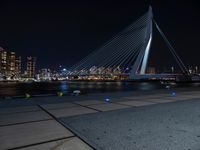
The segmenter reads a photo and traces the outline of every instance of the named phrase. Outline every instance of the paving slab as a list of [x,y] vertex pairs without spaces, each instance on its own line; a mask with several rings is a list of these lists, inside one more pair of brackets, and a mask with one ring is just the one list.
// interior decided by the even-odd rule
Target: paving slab
[[76,107],[66,108],[58,109],[47,110],[56,117],[58,118],[61,117],[73,116],[87,114],[91,113],[95,113],[98,111],[95,111],[95,110],[80,106],[78,106]]
[[25,112],[21,113],[9,114],[1,114],[0,117],[0,126],[14,124],[27,122],[34,121],[44,120],[51,119],[52,117],[48,115],[48,114],[43,111],[38,111],[34,112]]
[[155,104],[156,103],[144,101],[136,101],[130,100],[132,101],[128,101],[118,102],[118,104],[122,104],[132,106],[143,106]]
[[53,109],[64,108],[68,108],[78,106],[78,105],[68,102],[64,102],[66,103],[57,103],[47,104],[41,105],[43,108],[48,109]]
[[73,134],[57,122],[54,120],[47,120],[49,121],[44,121],[29,123],[17,125],[8,126],[0,127],[0,149],[7,149],[19,147],[33,144],[47,141],[61,138],[73,136]]
[[200,105],[200,101],[193,100],[189,101],[184,101],[180,103],[166,103],[164,106],[163,104],[151,105],[147,107],[133,107],[116,111],[112,111],[93,114],[88,115],[84,116],[80,116],[67,118],[62,118],[62,122],[72,130],[92,144],[97,150],[140,150],[199,150],[200,146]]
[[101,111],[108,111],[122,109],[130,107],[131,106],[127,106],[114,103],[105,103],[107,104],[102,104],[92,105],[88,106],[88,107]]
[[76,137],[71,137],[73,138],[68,138],[63,140],[53,141],[55,142],[50,142],[42,144],[37,145],[24,148],[20,149],[21,150],[92,150],[92,148],[90,147],[81,140],[80,139]]
[[15,113],[22,112],[37,111],[42,110],[37,106],[25,106],[19,107],[20,106],[16,107],[2,108],[0,110],[0,115],[3,114]]
[[96,100],[85,100],[81,101],[75,101],[74,103],[85,106],[99,104],[104,104],[107,102]]

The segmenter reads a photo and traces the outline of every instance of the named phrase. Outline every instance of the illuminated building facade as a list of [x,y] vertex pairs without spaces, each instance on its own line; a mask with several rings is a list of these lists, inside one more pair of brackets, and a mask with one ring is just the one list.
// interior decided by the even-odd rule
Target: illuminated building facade
[[16,57],[16,53],[14,52],[9,52],[7,53],[8,55],[8,59],[7,64],[8,62],[7,68],[8,66],[7,71],[7,75],[12,76],[14,76],[16,72],[15,68],[16,70],[15,66],[16,62],[15,63],[16,59],[15,61]]
[[15,52],[11,52],[7,51],[0,47],[0,72],[1,76],[4,76],[8,78],[12,78],[19,77],[21,72],[21,57],[17,57]]
[[39,69],[39,73],[37,77],[38,80],[51,80],[51,75],[52,77],[51,70],[50,69],[44,68],[40,70]]
[[36,61],[36,57],[29,56],[28,58],[27,56],[27,68],[26,73],[28,78],[34,78],[35,76]]
[[20,77],[21,73],[21,56],[17,57],[15,59],[15,71],[16,77]]
[[146,73],[149,74],[156,74],[156,68],[154,67],[147,67]]
[[6,75],[7,69],[7,63],[8,57],[6,56],[8,56],[6,51],[2,48],[0,48],[0,72],[2,75]]

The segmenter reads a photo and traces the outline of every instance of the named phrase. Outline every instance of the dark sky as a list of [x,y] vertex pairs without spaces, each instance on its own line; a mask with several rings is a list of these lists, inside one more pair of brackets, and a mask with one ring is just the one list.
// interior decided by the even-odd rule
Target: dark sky
[[[99,0],[64,0],[66,1],[52,0],[45,1],[29,0],[4,1],[0,0],[0,46],[6,49],[17,52],[17,54],[22,56],[24,60],[27,55],[37,56],[38,63],[37,61],[38,69],[44,67],[53,68],[57,68],[60,64],[69,67],[94,50],[142,15],[148,10],[149,4],[152,4],[154,16],[160,26],[187,66],[188,65],[200,65],[200,51],[199,47],[200,39],[200,12],[198,0],[191,0],[186,2],[173,0],[169,1],[157,0],[158,1],[138,0],[123,0],[119,1]],[[153,58],[158,59],[162,53],[157,53]]]

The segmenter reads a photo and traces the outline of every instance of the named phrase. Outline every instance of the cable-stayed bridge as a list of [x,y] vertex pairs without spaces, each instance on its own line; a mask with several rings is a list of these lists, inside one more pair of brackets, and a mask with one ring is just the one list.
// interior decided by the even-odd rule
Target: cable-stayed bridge
[[166,45],[176,61],[183,75],[188,75],[189,73],[183,62],[177,54],[173,47],[168,40],[154,19],[151,6],[150,6],[148,11],[142,16],[133,23],[126,28],[101,47],[94,51],[86,57],[76,64],[71,67],[70,70],[69,76],[73,76],[82,79],[88,79],[92,78],[94,79],[99,78],[108,79],[112,78],[129,79],[145,79],[154,78],[158,79],[169,78],[173,78],[178,74],[147,74],[146,72],[148,60],[149,55],[153,38],[153,25],[160,34]]

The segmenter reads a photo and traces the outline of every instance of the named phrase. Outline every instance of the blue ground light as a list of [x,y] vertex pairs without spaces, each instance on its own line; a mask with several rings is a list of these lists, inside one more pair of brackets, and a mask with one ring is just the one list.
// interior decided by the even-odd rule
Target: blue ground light
[[110,100],[110,98],[106,97],[104,100],[107,102],[111,101]]
[[176,96],[176,92],[172,92],[171,94],[172,96]]

